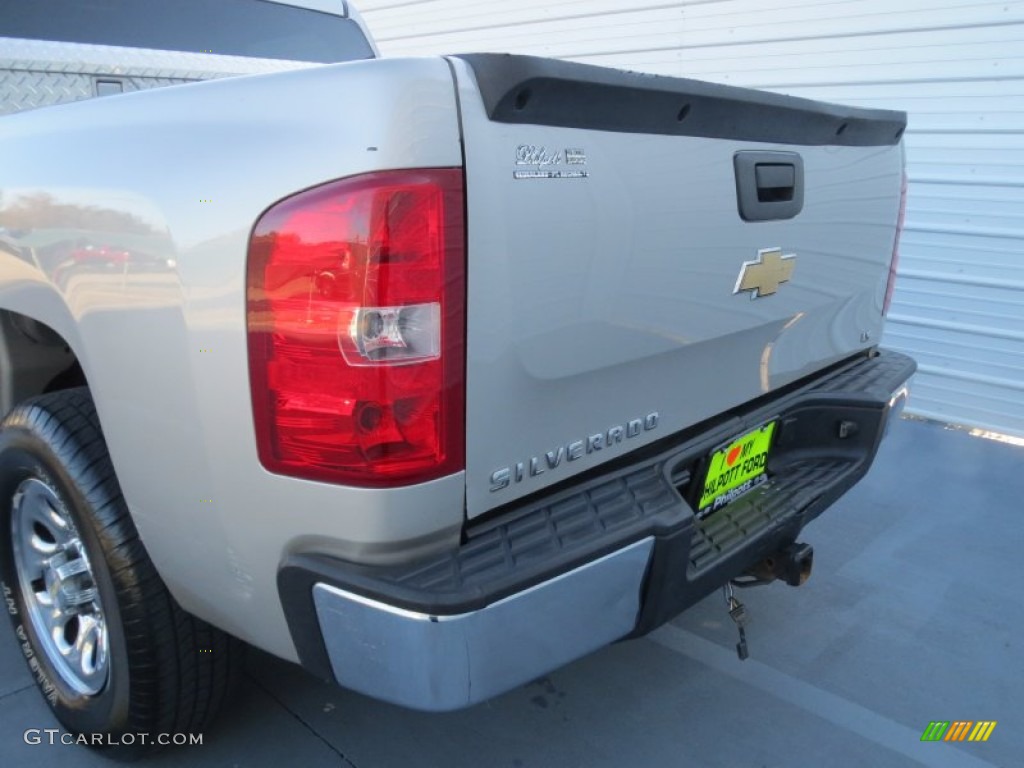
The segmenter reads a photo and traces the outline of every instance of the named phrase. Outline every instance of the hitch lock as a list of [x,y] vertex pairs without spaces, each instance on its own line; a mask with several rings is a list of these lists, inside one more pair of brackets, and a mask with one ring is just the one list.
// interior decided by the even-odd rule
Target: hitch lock
[[808,580],[811,574],[813,563],[813,547],[804,543],[794,542],[781,549],[746,572],[745,576],[727,582],[723,587],[723,593],[730,618],[736,624],[739,634],[739,641],[736,646],[737,654],[740,660],[746,660],[749,655],[745,627],[749,620],[746,608],[735,595],[734,587],[749,587],[768,584],[777,579],[781,579],[790,586],[800,586]]
[[745,606],[735,597],[733,585],[728,582],[723,588],[723,594],[725,598],[729,615],[736,625],[739,633],[739,641],[736,646],[737,655],[740,660],[746,660],[749,656],[745,628],[748,619]]

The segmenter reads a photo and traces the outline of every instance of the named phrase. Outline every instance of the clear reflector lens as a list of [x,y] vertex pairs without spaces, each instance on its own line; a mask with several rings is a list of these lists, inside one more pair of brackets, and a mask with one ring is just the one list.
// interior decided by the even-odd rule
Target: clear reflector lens
[[[441,308],[438,302],[408,306],[360,308],[348,313],[343,313],[343,326],[338,336],[342,353],[347,363],[352,366],[411,363],[437,359],[441,353]],[[347,324],[344,315],[349,315]]]

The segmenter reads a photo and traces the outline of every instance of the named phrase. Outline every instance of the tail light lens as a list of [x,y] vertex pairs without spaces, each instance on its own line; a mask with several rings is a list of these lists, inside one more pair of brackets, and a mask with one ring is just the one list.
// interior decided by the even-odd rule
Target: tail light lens
[[251,392],[258,451],[263,466],[274,473],[367,487],[409,484],[437,478],[464,469],[464,348],[465,260],[462,169],[385,171],[349,178],[297,194],[271,207],[257,222],[250,242],[247,275],[247,319]]
[[886,316],[890,307],[895,286],[899,257],[899,247],[905,220],[908,180],[905,170],[902,177],[900,201],[896,230],[882,312]]
[[101,246],[86,245],[73,249],[70,254],[71,260],[77,264],[90,263],[103,263],[123,265],[131,261],[131,252],[105,245]]

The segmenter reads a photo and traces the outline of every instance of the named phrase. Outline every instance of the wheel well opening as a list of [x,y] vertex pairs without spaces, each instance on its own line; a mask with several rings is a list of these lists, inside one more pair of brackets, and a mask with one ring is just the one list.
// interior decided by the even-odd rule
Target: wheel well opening
[[80,362],[65,339],[51,327],[33,318],[8,310],[0,310],[0,416],[5,415],[18,403],[36,395],[88,385]]

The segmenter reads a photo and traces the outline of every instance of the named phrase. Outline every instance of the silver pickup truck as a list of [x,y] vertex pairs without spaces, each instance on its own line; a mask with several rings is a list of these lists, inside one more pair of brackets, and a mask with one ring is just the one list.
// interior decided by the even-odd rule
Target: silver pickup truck
[[122,735],[201,730],[224,698],[243,641],[367,695],[423,710],[450,710],[481,702],[617,640],[644,635],[715,590],[778,579],[797,586],[809,576],[812,552],[798,534],[867,472],[887,426],[903,406],[914,361],[878,347],[893,285],[904,199],[903,113],[857,109],[731,87],[522,56],[486,54],[382,60],[350,5],[340,0],[108,1],[88,6],[68,0],[1,1],[0,96],[0,168],[0,580],[19,643],[41,691],[64,726],[122,757],[145,750]]

